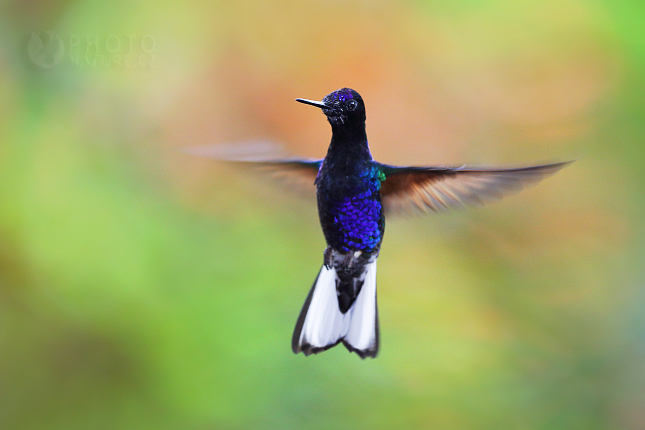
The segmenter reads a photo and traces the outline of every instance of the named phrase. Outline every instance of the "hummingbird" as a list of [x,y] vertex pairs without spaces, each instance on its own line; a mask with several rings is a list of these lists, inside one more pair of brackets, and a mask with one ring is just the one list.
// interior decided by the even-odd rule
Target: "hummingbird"
[[323,160],[295,159],[241,161],[273,171],[283,177],[304,182],[308,187],[315,186],[320,224],[326,241],[322,266],[310,290],[297,320],[292,338],[292,349],[295,354],[302,353],[307,356],[327,350],[341,343],[351,352],[358,354],[361,358],[376,357],[379,351],[379,330],[376,282],[377,261],[385,230],[385,216],[398,212],[437,212],[495,200],[555,173],[571,162],[564,162],[515,168],[483,168],[430,166],[426,167],[396,166],[379,163],[371,156],[366,133],[366,110],[362,97],[353,89],[343,88],[329,94],[319,101],[298,98],[296,101],[321,109],[331,126],[332,135],[326,156]]

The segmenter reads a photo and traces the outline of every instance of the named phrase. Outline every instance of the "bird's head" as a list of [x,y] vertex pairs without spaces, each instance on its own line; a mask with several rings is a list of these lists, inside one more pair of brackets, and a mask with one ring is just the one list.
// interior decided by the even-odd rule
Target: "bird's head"
[[315,101],[304,99],[296,99],[296,101],[321,108],[324,113],[333,127],[349,127],[363,124],[366,118],[365,107],[362,97],[354,90],[348,88],[344,88],[333,92],[324,97],[323,101]]

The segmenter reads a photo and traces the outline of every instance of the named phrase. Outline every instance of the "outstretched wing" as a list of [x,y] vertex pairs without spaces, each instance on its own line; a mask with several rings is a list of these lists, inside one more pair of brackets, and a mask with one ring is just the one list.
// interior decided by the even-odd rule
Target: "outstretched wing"
[[265,174],[290,190],[305,195],[312,195],[316,193],[314,183],[322,163],[322,159],[306,159],[290,158],[280,159],[276,157],[278,149],[275,145],[263,142],[232,145],[222,145],[206,147],[196,147],[183,150],[191,154],[215,159],[244,168],[248,168]]
[[314,185],[322,160],[294,159],[287,159],[285,160],[251,161],[234,161],[234,163],[244,167],[248,167],[266,174],[270,177],[289,189],[304,194],[315,194],[315,187]]
[[457,167],[400,167],[380,164],[380,167],[386,178],[382,183],[381,190],[382,201],[386,212],[435,211],[448,210],[471,204],[482,204],[519,191],[526,186],[534,184],[560,170],[571,162],[557,163],[526,167],[502,169]]

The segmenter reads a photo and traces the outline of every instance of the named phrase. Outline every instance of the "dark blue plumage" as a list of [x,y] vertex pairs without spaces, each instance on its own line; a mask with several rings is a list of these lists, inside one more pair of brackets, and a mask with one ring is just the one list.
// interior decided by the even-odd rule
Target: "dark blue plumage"
[[[380,192],[382,175],[367,151],[355,152],[341,150],[335,153],[337,145],[345,145],[341,142],[332,142],[328,155],[320,170],[316,180],[319,216],[323,232],[329,246],[338,251],[345,252],[361,250],[368,253],[377,252],[382,241],[384,229],[384,218]],[[347,162],[338,161],[342,156]],[[367,149],[367,140],[363,144]]]
[[329,247],[342,253],[353,251],[360,251],[364,253],[378,253],[384,232],[384,217],[380,193],[381,181],[384,177],[370,154],[365,128],[365,111],[362,99],[358,93],[349,89],[341,89],[330,94],[323,99],[323,111],[327,116],[332,126],[332,139],[326,156],[322,163],[316,178],[318,208],[321,226]]
[[332,126],[332,139],[315,181],[320,223],[328,245],[325,255],[325,266],[335,269],[338,279],[336,290],[340,312],[345,315],[360,293],[367,264],[376,261],[383,237],[385,222],[380,193],[382,175],[369,150],[365,127],[365,111],[362,99],[358,93],[349,89],[341,89],[330,94],[323,99],[323,110]]

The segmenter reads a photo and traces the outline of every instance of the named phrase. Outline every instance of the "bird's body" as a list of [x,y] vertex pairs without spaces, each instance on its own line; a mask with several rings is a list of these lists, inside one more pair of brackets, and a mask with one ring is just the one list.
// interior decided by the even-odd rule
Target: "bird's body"
[[365,269],[365,265],[376,260],[383,238],[385,220],[380,194],[381,181],[378,167],[371,158],[366,141],[364,146],[360,146],[361,151],[353,155],[342,151],[336,152],[333,142],[316,179],[318,209],[321,226],[328,246],[326,251],[324,264],[335,269],[340,279],[337,289],[340,311],[345,313],[356,298],[361,286],[357,283]]
[[335,146],[343,143],[333,142],[318,174],[316,181],[319,216],[324,235],[329,246],[341,252],[360,251],[367,253],[378,252],[382,239],[384,227],[384,218],[380,192],[382,175],[372,159],[365,140],[357,152],[336,151]]
[[[315,180],[320,223],[328,246],[325,251],[323,266],[301,313],[292,341],[293,352],[317,353],[343,341],[346,347],[364,357],[376,355],[378,348],[378,327],[376,305],[376,261],[383,238],[385,223],[380,191],[383,175],[370,154],[365,128],[364,106],[357,92],[347,89],[342,89],[328,95],[323,101],[323,109],[332,124],[333,135],[326,157],[322,161]],[[313,298],[327,306],[326,312],[310,311]],[[351,102],[355,108],[349,111],[344,108]],[[367,301],[357,299],[361,296],[370,296]],[[312,296],[317,288],[319,296]],[[326,331],[330,324],[334,329]]]
[[354,90],[344,88],[328,94],[321,102],[301,99],[297,101],[321,108],[332,127],[332,137],[326,157],[322,160],[266,160],[250,163],[271,170],[292,179],[305,178],[307,186],[316,185],[319,218],[327,244],[321,269],[309,293],[296,324],[292,339],[293,353],[315,354],[330,348],[341,342],[351,351],[362,357],[376,357],[379,346],[379,331],[376,295],[376,264],[385,230],[385,214],[409,210],[438,211],[460,207],[469,204],[481,204],[522,188],[560,170],[568,162],[508,169],[452,167],[400,167],[378,163],[371,157],[365,127],[365,107],[361,96]]

